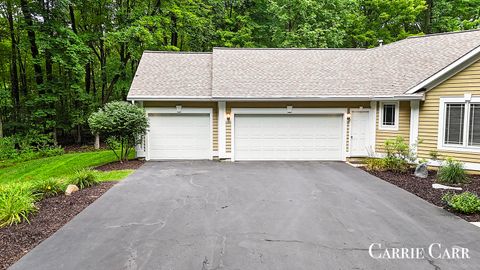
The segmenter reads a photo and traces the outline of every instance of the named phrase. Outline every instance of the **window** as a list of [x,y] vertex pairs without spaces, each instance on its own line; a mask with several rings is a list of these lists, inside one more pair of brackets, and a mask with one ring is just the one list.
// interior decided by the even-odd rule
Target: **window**
[[441,115],[440,120],[441,128],[442,136],[439,137],[439,147],[454,150],[470,150],[480,151],[480,98],[470,98],[466,100],[465,98],[441,98]]
[[471,104],[470,106],[469,127],[469,132],[468,145],[471,146],[480,146],[480,104]]
[[398,126],[399,110],[398,102],[381,102],[380,105],[380,117],[381,115],[380,124],[380,129],[398,130]]
[[464,114],[465,104],[446,104],[445,130],[444,134],[445,136],[444,142],[447,144],[463,145],[464,118]]

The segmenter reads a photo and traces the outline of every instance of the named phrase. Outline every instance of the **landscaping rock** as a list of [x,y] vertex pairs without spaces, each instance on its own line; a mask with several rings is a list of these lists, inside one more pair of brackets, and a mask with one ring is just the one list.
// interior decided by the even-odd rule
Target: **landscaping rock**
[[67,186],[65,193],[65,195],[70,195],[75,192],[79,191],[79,188],[75,185],[74,185],[71,184]]
[[445,189],[449,190],[447,189],[454,190],[462,190],[462,188],[460,187],[452,187],[439,184],[435,184],[437,183],[433,184],[432,183],[432,188],[437,189]]
[[416,168],[414,174],[416,177],[423,178],[427,178],[428,176],[428,172],[427,163],[420,163]]

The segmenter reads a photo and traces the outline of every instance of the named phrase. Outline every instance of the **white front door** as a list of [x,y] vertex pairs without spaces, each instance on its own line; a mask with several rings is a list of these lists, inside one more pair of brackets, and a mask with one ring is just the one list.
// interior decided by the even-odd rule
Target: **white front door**
[[370,122],[369,111],[352,111],[351,116],[350,145],[351,148],[350,151],[351,156],[367,156],[369,149],[369,136],[370,136],[369,132]]
[[209,114],[151,114],[148,116],[150,125],[148,135],[148,153],[147,157],[150,159],[211,159],[212,155],[211,148],[212,143],[211,136],[211,122]]
[[234,120],[234,160],[342,160],[343,154],[343,115],[338,114],[330,115],[252,115],[236,114]]

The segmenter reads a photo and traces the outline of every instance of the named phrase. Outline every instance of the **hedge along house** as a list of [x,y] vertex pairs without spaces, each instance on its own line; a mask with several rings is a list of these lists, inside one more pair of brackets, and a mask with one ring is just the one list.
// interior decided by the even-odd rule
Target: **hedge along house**
[[151,124],[143,145],[138,148],[137,154],[149,160],[178,159],[279,160],[345,160],[351,157],[380,156],[384,151],[383,147],[385,140],[401,136],[413,145],[419,142],[417,150],[419,158],[428,158],[438,152],[439,159],[450,155],[466,163],[467,169],[480,169],[480,100],[480,31],[467,31],[408,38],[391,44],[370,49],[242,49],[214,48],[212,53],[164,52],[144,51],[127,99],[145,108]]

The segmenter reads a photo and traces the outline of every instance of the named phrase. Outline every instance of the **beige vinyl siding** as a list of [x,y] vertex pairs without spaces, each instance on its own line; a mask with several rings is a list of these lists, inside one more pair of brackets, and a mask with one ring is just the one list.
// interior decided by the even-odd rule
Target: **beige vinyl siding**
[[383,130],[379,129],[379,124],[381,120],[379,112],[381,111],[379,105],[377,109],[376,126],[376,152],[381,153],[385,153],[385,149],[384,147],[385,141],[390,139],[394,139],[398,136],[402,136],[407,143],[409,143],[410,129],[410,116],[411,112],[410,105],[410,101],[402,101],[398,103],[400,108],[399,113],[399,117],[398,130]]
[[213,151],[218,151],[218,120],[217,122],[218,116],[218,107],[216,102],[185,102],[181,101],[177,102],[171,101],[144,101],[143,106],[146,107],[174,107],[180,105],[184,107],[203,108],[212,108],[213,110],[212,116],[213,124]]
[[437,149],[438,137],[439,113],[440,97],[463,97],[465,93],[470,93],[474,96],[480,97],[480,60],[473,64],[449,79],[427,92],[425,96],[425,101],[421,103],[419,119],[419,138],[421,141],[418,148],[418,156],[421,158],[430,158],[430,151],[438,151],[439,158],[452,157],[464,162],[473,162],[478,163],[480,160],[477,153],[460,152],[440,150]]
[[[310,102],[226,102],[226,109],[227,113],[231,113],[231,108],[286,108],[286,106],[292,106],[295,108],[360,108],[358,107],[370,108],[370,102],[366,101],[338,102],[337,101],[333,102]],[[231,121],[228,121],[226,125],[226,152],[231,153],[232,146],[231,143]],[[347,151],[349,151],[348,147],[349,143],[349,129],[348,131],[349,124],[347,124],[347,134],[345,134],[347,141]]]

